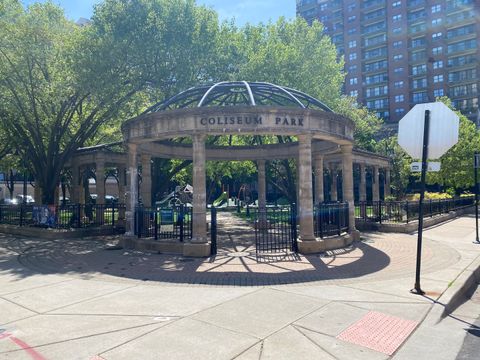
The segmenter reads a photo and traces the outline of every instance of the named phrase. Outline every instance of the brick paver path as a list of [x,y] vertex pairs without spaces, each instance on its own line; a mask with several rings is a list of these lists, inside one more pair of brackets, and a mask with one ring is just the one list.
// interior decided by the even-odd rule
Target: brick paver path
[[[217,256],[204,259],[185,258],[177,255],[153,254],[127,250],[106,250],[106,243],[118,241],[116,237],[104,238],[91,238],[80,240],[57,240],[53,241],[23,238],[0,234],[0,246],[6,256],[17,257],[20,264],[32,270],[44,273],[65,273],[70,275],[89,276],[123,281],[127,279],[182,284],[231,285],[235,286],[304,283],[351,283],[361,281],[373,281],[413,276],[416,246],[415,237],[402,234],[387,234],[376,233],[364,234],[361,241],[350,247],[317,255],[304,256],[292,254],[266,258],[259,262],[255,256],[254,235],[253,229],[245,222],[228,213],[219,213],[219,248]],[[455,250],[446,245],[426,239],[424,243],[422,273],[425,274],[447,268],[458,261],[460,256]],[[11,263],[6,261],[5,265],[11,267]]]

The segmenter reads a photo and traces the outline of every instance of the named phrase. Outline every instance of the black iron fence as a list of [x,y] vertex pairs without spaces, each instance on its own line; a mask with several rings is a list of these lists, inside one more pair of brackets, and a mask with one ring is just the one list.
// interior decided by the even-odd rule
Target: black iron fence
[[212,206],[211,209],[211,225],[210,229],[211,243],[211,255],[217,255],[217,210],[216,208]]
[[339,236],[343,233],[348,232],[349,220],[349,207],[347,202],[341,203],[322,203],[315,206],[314,213],[314,232],[316,237],[324,238],[330,236]]
[[295,205],[282,207],[268,207],[264,209],[253,208],[249,209],[251,213],[251,220],[253,220],[255,230],[256,248],[256,253],[274,253],[288,251],[298,252],[297,237],[297,217]]
[[[378,201],[369,203],[362,202],[355,205],[355,218],[361,220],[368,222],[391,223],[408,223],[414,220],[418,220],[420,206],[419,201]],[[423,206],[424,218],[432,217],[438,215],[447,214],[451,211],[474,205],[475,201],[474,195],[473,196],[463,197],[451,199],[425,200]]]
[[137,207],[135,210],[135,226],[134,224],[135,235],[139,238],[154,238],[155,240],[164,239],[175,239],[183,242],[186,239],[191,239],[192,235],[192,208],[182,206],[167,208],[153,208]]
[[116,227],[124,227],[125,204],[98,205],[68,204],[70,205],[45,206],[21,204],[19,205],[0,205],[0,224],[20,226],[29,226],[51,228],[62,229],[81,228],[107,226]]

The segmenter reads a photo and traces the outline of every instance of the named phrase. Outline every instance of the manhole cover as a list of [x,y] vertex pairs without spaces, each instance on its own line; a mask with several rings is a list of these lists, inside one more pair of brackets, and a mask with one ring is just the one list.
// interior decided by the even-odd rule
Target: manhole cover
[[232,257],[245,257],[250,256],[250,253],[248,252],[230,252],[232,253],[228,253],[227,256]]

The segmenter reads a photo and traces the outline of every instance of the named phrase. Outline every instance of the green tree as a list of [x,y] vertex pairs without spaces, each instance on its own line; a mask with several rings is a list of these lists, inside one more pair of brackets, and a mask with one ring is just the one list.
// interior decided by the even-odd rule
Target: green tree
[[18,0],[1,0],[0,15],[0,111],[3,129],[23,156],[27,157],[31,171],[43,192],[43,202],[52,203],[65,164],[78,148],[101,140],[118,138],[118,121],[137,114],[159,96],[164,97],[180,88],[209,77],[206,71],[215,41],[215,32],[218,27],[216,16],[212,11],[196,6],[193,1],[142,0],[130,1],[109,0],[97,6],[92,26],[81,28],[66,19],[62,11],[50,2],[32,5],[25,10]]
[[[476,125],[459,112],[457,112],[460,118],[459,137],[459,142],[441,157],[441,170],[438,172],[429,172],[427,178],[427,182],[431,184],[439,184],[457,190],[471,188],[474,184],[474,172],[473,163],[474,153],[480,149],[480,134],[476,127]],[[441,99],[449,105],[449,100]]]
[[383,139],[376,144],[375,147],[376,152],[385,156],[389,157],[392,165],[391,172],[391,184],[393,192],[397,199],[401,200],[405,196],[407,187],[411,173],[410,170],[410,164],[412,160],[403,150],[398,144],[398,140],[396,136],[393,136],[388,138]]

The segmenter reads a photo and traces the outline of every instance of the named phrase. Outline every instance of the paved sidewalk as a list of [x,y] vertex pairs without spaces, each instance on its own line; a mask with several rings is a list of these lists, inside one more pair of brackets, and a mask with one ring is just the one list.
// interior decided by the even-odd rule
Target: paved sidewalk
[[[0,359],[281,359],[362,359],[413,358],[454,359],[462,347],[466,324],[450,316],[442,320],[432,317],[433,304],[449,287],[463,270],[479,259],[480,246],[474,245],[474,218],[464,217],[426,231],[421,286],[428,292],[426,297],[411,295],[408,290],[413,286],[416,236],[400,234],[364,234],[363,241],[348,249],[317,256],[302,256],[258,264],[251,259],[251,246],[248,239],[222,238],[222,250],[216,258],[201,260],[120,250],[104,250],[106,239],[44,241],[0,235]],[[446,331],[439,331],[435,343],[424,341],[428,330],[445,324]],[[474,317],[477,306],[461,307],[464,322]]]

